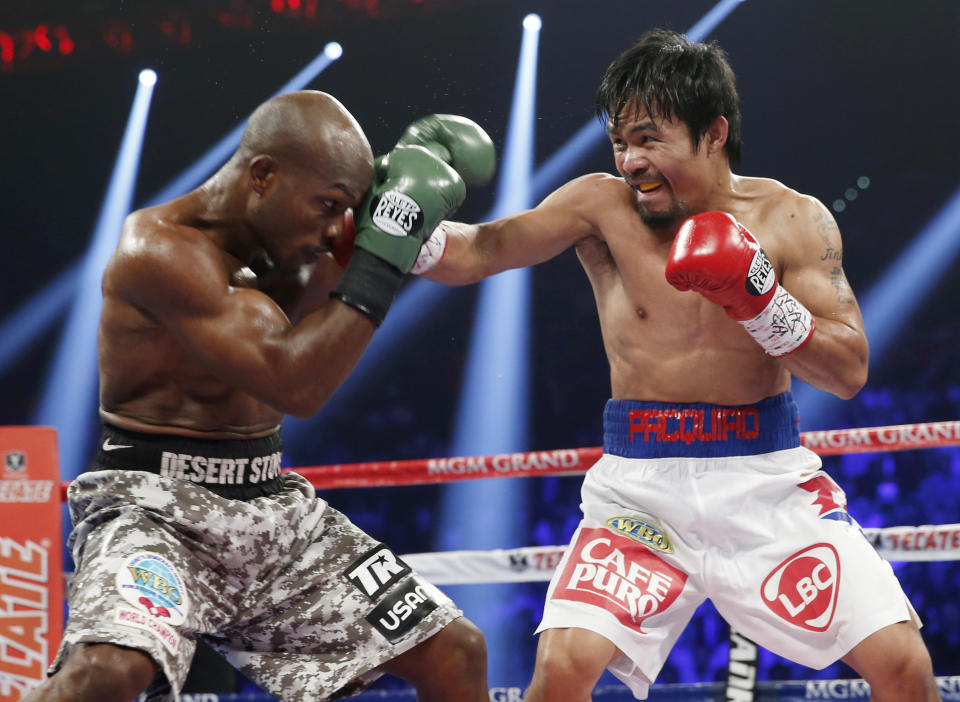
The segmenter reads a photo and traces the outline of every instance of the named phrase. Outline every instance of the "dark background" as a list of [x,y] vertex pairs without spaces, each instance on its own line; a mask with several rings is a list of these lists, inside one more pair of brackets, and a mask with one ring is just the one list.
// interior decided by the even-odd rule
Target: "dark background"
[[[278,0],[0,1],[0,207],[0,230],[5,252],[0,279],[0,315],[16,312],[86,252],[142,67],[158,72],[134,201],[141,205],[317,55],[328,41],[340,41],[346,53],[308,86],[335,94],[358,118],[377,153],[386,152],[409,121],[434,111],[468,115],[486,128],[502,153],[524,16],[535,11],[543,18],[539,52],[535,161],[542,163],[592,116],[592,93],[605,66],[645,30],[656,25],[686,31],[712,7],[713,2],[438,0],[283,2]],[[960,108],[960,6],[953,0],[906,4],[887,0],[747,0],[708,37],[724,46],[737,73],[743,112],[744,156],[738,173],[774,178],[833,207],[845,242],[845,271],[861,301],[943,206],[956,196],[960,178],[957,143]],[[287,446],[290,465],[448,456],[477,292],[477,286],[448,290],[441,304],[425,310],[416,332],[337,394],[310,434]],[[530,438],[527,450],[600,445],[600,411],[610,389],[592,295],[572,251],[533,269]],[[874,318],[897,327],[896,342],[874,358],[867,388],[826,418],[801,410],[802,427],[865,426],[956,419],[959,405],[957,264],[951,255],[929,293],[918,298],[907,285],[908,312]],[[866,526],[959,522],[960,457],[955,449],[828,460],[827,465],[847,491],[852,513]],[[443,487],[334,491],[325,496],[363,527],[401,552],[432,550]],[[953,563],[898,565],[898,573],[927,623],[925,631],[938,674],[960,674],[959,570]],[[62,318],[0,372],[0,424],[30,424],[60,333]],[[579,478],[527,480],[525,521],[531,532],[503,547],[566,542],[576,522]],[[725,665],[725,629],[710,610],[693,623],[659,679],[664,682],[714,679]],[[545,586],[495,587],[518,652],[509,679],[490,683],[525,685],[532,661],[532,638]],[[817,673],[768,655],[761,676],[778,679],[850,675],[842,665]],[[472,190],[456,218],[471,221],[488,213],[496,198],[496,183]],[[569,175],[613,169],[607,146],[601,142]]]

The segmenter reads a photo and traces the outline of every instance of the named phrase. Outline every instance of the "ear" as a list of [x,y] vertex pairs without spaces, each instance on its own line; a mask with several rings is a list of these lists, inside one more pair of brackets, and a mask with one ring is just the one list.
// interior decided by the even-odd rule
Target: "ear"
[[722,151],[727,140],[729,128],[728,122],[724,116],[718,116],[710,126],[704,136],[705,145],[708,154],[712,155]]
[[248,167],[252,189],[259,195],[263,195],[276,172],[277,166],[276,162],[271,156],[264,154],[260,154],[249,160]]

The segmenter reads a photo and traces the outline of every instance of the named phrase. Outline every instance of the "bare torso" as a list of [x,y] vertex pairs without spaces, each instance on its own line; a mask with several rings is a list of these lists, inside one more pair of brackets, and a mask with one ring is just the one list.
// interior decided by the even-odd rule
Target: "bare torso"
[[[601,234],[580,240],[575,247],[594,291],[604,343],[611,370],[612,397],[619,399],[677,402],[705,402],[730,405],[751,403],[790,389],[790,374],[717,306],[696,293],[676,291],[665,279],[664,271],[674,232],[658,233],[645,226],[635,206],[634,191],[617,178],[597,175],[590,207]],[[801,197],[774,181],[738,177],[736,191],[710,207],[731,213],[758,238],[782,280],[785,271],[781,258],[790,233],[791,205]]]
[[[190,357],[169,331],[125,299],[123,293],[112,288],[109,273],[104,280],[104,298],[99,330],[100,412],[104,419],[123,428],[154,433],[169,433],[217,438],[262,436],[273,432],[280,424],[283,415],[264,403],[229,386]],[[224,275],[229,277],[233,287],[256,287],[258,281],[250,269],[224,260]]]
[[[167,248],[172,252],[160,264],[211,272],[226,293],[236,295],[239,291],[272,298],[261,303],[283,309],[276,314],[291,313],[278,290],[231,254],[213,244],[206,234],[200,204],[191,195],[135,214],[128,218],[118,247],[106,269],[103,280],[103,305],[98,335],[98,357],[100,376],[100,413],[104,419],[120,427],[136,431],[216,438],[252,438],[270,434],[278,428],[284,413],[236,387],[237,383],[228,382],[181,338],[184,329],[172,330],[170,325],[161,323],[146,307],[157,294],[138,280],[139,247]],[[235,319],[237,343],[244,344],[241,327],[257,324],[255,316]],[[230,354],[220,337],[217,354]],[[325,256],[316,266],[336,265]]]

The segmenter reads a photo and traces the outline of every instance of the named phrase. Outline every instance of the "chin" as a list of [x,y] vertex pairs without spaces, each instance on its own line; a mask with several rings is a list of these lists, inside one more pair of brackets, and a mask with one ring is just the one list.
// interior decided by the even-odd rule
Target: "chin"
[[641,207],[640,214],[642,221],[649,227],[653,229],[660,229],[676,227],[692,213],[689,207],[684,201],[676,201],[670,208],[662,210],[652,210],[645,207]]

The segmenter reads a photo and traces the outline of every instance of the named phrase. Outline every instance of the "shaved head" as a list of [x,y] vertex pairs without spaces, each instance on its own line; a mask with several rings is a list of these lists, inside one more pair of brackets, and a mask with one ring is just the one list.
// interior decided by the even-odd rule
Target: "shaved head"
[[260,105],[251,116],[243,134],[237,156],[244,161],[261,154],[268,155],[280,165],[337,170],[359,168],[372,174],[373,156],[370,145],[359,124],[346,108],[331,95],[318,91],[298,91],[277,96]]

